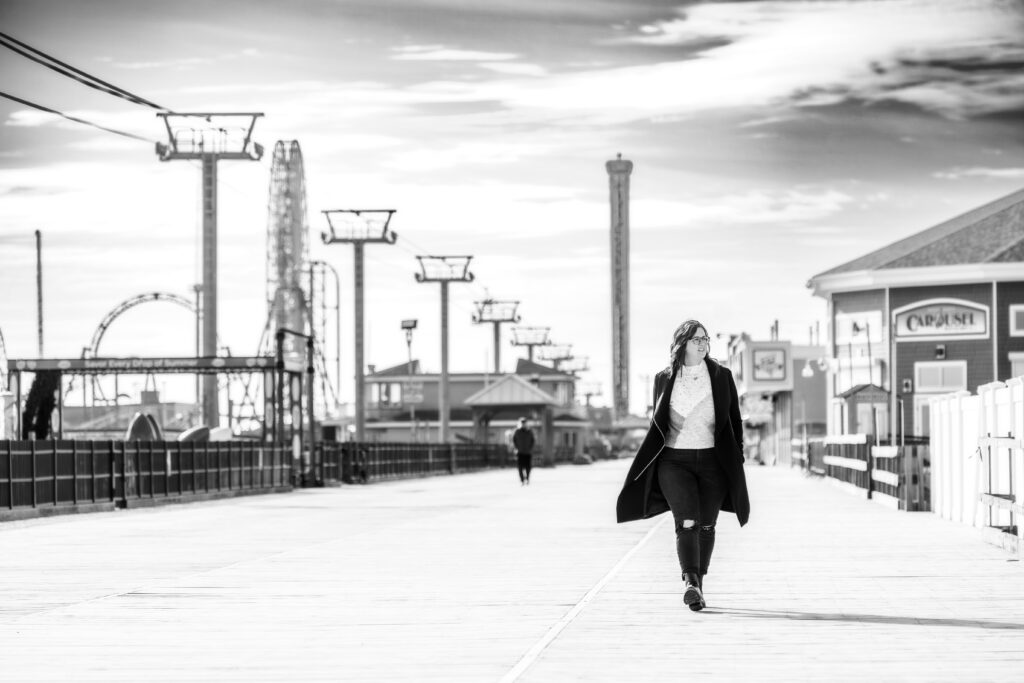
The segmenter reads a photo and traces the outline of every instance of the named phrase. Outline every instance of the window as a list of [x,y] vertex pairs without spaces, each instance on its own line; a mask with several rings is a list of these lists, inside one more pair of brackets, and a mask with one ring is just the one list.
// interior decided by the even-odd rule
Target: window
[[914,373],[915,377],[914,388],[915,393],[947,393],[967,389],[967,361],[939,361],[937,362],[918,362],[914,364]]
[[1010,377],[1015,377],[1024,376],[1024,352],[1010,352],[1008,355],[1011,366]]
[[402,399],[402,387],[401,383],[374,383],[370,385],[370,403],[382,407],[392,407],[401,405]]
[[1015,337],[1020,337],[1024,336],[1024,304],[1009,305],[1010,336]]

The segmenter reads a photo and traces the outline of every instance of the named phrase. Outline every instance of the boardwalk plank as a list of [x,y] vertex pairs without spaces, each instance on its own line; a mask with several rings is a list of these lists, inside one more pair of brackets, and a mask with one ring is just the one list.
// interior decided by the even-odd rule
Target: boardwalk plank
[[[0,526],[0,681],[339,680],[500,681],[661,519],[616,526],[613,504],[627,462],[536,471],[532,487],[520,487],[511,470],[159,508],[16,522]],[[750,525],[740,530],[732,515],[722,515],[715,561],[707,581],[710,608],[696,615],[683,606],[670,522],[663,524],[525,669],[521,681],[608,680],[699,675],[709,680],[1019,680],[1024,658],[1024,586],[1020,566],[1001,551],[981,543],[978,533],[925,513],[905,514],[877,506],[787,469],[749,469],[753,511]]]

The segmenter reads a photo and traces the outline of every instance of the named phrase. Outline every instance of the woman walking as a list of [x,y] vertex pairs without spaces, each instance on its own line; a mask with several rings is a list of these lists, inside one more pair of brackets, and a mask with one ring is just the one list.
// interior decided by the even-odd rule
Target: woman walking
[[710,339],[705,327],[697,320],[687,320],[676,329],[670,349],[670,366],[656,374],[654,385],[654,413],[648,432],[634,459],[617,502],[617,522],[645,519],[671,510],[675,524],[677,553],[684,583],[684,603],[693,611],[704,609],[703,580],[708,571],[715,542],[715,527],[720,510],[735,512],[742,527],[749,518],[749,503],[743,467],[743,434],[736,387],[730,371],[708,357]]

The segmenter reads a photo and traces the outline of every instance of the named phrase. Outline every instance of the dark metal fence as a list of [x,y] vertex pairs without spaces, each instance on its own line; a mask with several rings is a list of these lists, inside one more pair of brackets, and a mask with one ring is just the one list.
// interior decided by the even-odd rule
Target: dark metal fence
[[331,442],[330,442],[318,444],[323,466],[323,477],[325,481],[341,481],[345,483],[361,483],[439,474],[450,474],[509,466],[513,461],[514,456],[510,455],[506,446],[499,444],[456,443],[452,444]]
[[852,439],[831,439],[827,438],[808,441],[808,455],[802,464],[809,473],[826,477],[863,491],[867,498],[880,500],[900,509],[917,511],[930,510],[929,446],[925,443],[906,444],[902,446],[871,446],[865,438],[862,443]]
[[295,486],[334,483],[363,483],[441,474],[453,474],[514,465],[514,457],[503,444],[456,443],[452,444],[324,442],[318,444],[314,460],[295,461],[290,447],[250,441],[232,441],[203,443],[52,440],[0,441],[0,518],[10,511],[16,516],[91,509],[96,506],[125,507],[152,502],[180,500],[199,495],[280,490]]
[[180,498],[191,495],[291,487],[292,463],[290,452],[281,446],[235,441],[206,443],[38,440],[34,441],[0,441],[0,510],[70,506],[105,503],[123,507],[142,500]]

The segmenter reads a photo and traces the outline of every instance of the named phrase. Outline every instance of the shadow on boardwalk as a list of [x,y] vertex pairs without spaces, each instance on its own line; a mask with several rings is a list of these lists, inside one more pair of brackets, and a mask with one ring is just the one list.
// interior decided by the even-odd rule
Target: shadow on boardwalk
[[1024,630],[1024,623],[1014,623],[945,618],[932,618],[904,617],[869,614],[847,614],[775,611],[733,608],[706,609],[703,614],[707,616],[718,614],[744,618],[767,619],[784,619],[802,621],[831,621],[885,624],[974,628],[1012,630]]

